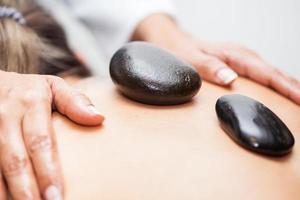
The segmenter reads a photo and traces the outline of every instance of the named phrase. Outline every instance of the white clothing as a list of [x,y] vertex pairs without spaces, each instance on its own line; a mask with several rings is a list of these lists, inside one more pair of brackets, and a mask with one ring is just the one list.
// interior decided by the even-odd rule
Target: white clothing
[[[129,40],[137,24],[146,17],[154,13],[165,13],[174,17],[174,9],[170,1],[171,0],[38,0],[44,8],[48,9],[65,28],[68,35],[70,46],[76,51],[80,51],[83,55],[92,69],[97,74],[107,74],[109,60],[114,52]],[[99,69],[99,65],[105,65],[107,69]],[[78,19],[77,21],[73,19]],[[98,58],[100,57],[102,61]]]

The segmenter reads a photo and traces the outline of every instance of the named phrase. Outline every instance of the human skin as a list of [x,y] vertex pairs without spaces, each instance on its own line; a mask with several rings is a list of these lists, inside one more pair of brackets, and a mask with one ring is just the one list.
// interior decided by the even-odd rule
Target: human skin
[[[14,199],[25,199],[32,196],[39,200],[41,194],[45,199],[51,199],[63,190],[62,181],[59,170],[59,162],[56,154],[54,133],[50,121],[50,117],[52,110],[51,106],[63,114],[67,115],[70,119],[86,125],[100,124],[104,118],[91,106],[91,102],[82,95],[71,91],[59,77],[36,75],[28,75],[14,74],[0,71],[0,100],[1,104],[0,113],[1,120],[0,131],[0,142],[5,144],[0,145],[0,200],[6,199],[6,181]],[[163,14],[154,14],[141,21],[134,32],[132,40],[143,40],[157,45],[170,51],[186,61],[194,65],[205,80],[221,85],[231,84],[237,77],[236,73],[249,78],[259,83],[273,88],[283,95],[300,104],[300,85],[298,81],[284,74],[266,62],[252,51],[240,45],[229,43],[213,43],[205,41],[196,40],[182,31],[176,23],[169,17]],[[35,154],[30,150],[34,145]],[[46,143],[47,151],[43,150]],[[56,170],[48,170],[53,167]]]
[[82,125],[97,125],[102,123],[103,118],[92,104],[90,100],[84,95],[67,85],[63,79],[54,76],[25,74],[20,74],[9,72],[0,71],[0,171],[0,200],[6,200],[8,195],[7,188],[10,195],[14,200],[43,199],[49,200],[58,199],[58,196],[62,196],[63,188],[63,179],[61,174],[60,163],[57,153],[56,142],[51,120],[51,114],[53,109]]
[[196,67],[202,77],[206,80],[222,86],[230,85],[238,76],[243,76],[263,85],[274,89],[279,93],[289,98],[300,105],[300,84],[297,80],[282,72],[267,62],[256,53],[250,49],[239,44],[228,42],[211,42],[201,39],[196,39],[183,31],[179,25],[171,18],[165,14],[157,13],[147,17],[140,22],[137,26],[132,37],[132,40],[141,40],[150,42],[171,52]]
[[[187,199],[191,200],[208,199],[280,200],[284,199],[298,200],[300,195],[300,143],[300,107],[272,90],[243,78],[238,78],[231,88],[222,88],[207,82],[203,83],[202,88],[194,100],[185,104],[174,106],[151,106],[135,102],[126,98],[117,92],[116,88],[110,80],[98,80],[91,78],[73,84],[91,98],[97,107],[106,117],[104,125],[96,127],[85,127],[75,124],[59,114],[55,113],[53,117],[54,128],[57,135],[58,147],[65,179],[65,199],[70,200],[95,199],[108,200],[164,200],[169,199],[178,200]],[[282,157],[269,157],[251,152],[238,145],[229,138],[220,127],[215,111],[215,104],[218,97],[233,93],[243,94],[259,100],[276,113],[286,124],[294,135],[296,143],[291,153]]]

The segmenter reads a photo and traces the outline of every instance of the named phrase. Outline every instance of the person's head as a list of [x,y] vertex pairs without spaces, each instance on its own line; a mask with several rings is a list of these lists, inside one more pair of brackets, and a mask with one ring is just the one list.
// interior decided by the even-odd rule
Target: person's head
[[66,37],[63,30],[55,20],[45,12],[32,0],[0,0],[0,7],[12,7],[19,11],[24,17],[26,21],[26,24],[19,23],[11,17],[4,17],[0,18],[0,70],[22,73],[56,74],[57,73],[68,69],[72,67],[81,65],[67,45]]

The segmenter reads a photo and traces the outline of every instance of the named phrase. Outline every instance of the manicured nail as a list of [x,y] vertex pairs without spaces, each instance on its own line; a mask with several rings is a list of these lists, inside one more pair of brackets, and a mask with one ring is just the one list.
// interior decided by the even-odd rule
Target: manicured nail
[[59,188],[53,185],[49,186],[46,190],[45,195],[46,200],[62,200],[62,196],[60,190],[58,189]]
[[238,76],[237,73],[236,73],[232,70],[227,68],[223,68],[219,70],[216,75],[217,75],[217,76],[224,84],[228,84],[235,80]]
[[88,108],[88,110],[96,115],[101,115],[101,114],[94,105],[89,105]]

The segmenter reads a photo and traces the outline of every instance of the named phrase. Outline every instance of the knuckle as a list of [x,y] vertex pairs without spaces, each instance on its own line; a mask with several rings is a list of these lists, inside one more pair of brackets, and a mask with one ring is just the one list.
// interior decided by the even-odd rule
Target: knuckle
[[83,99],[88,99],[88,98],[84,93],[77,91],[73,91],[74,98],[75,97]]
[[51,97],[47,94],[48,93],[42,90],[40,90],[36,89],[38,90],[33,90],[29,91],[22,95],[21,100],[23,104],[28,105],[35,105],[41,103],[50,102]]
[[66,81],[62,78],[57,76],[52,76],[53,79],[58,82],[64,82]]
[[237,51],[232,50],[228,50],[223,54],[225,54],[228,62],[232,62],[235,63],[240,62],[238,63],[243,62],[243,63],[247,62],[248,58],[248,56],[240,53]]
[[230,42],[232,43],[227,43],[226,47],[227,47],[226,49],[230,52],[240,52],[248,55],[249,57],[249,55],[257,57],[258,57],[260,56],[251,49],[243,45],[236,43],[234,43]]
[[28,149],[30,153],[30,155],[34,154],[34,153],[46,150],[50,150],[54,149],[53,146],[53,142],[50,136],[48,135],[37,135],[35,136],[30,136],[28,140]]
[[277,85],[276,84],[279,78],[280,79],[286,79],[286,77],[280,70],[276,68],[272,68],[270,73],[269,73],[270,75],[268,79],[268,81],[267,85],[273,87],[273,85]]
[[46,79],[36,76],[32,76],[30,80],[29,80],[24,84],[16,86],[5,91],[5,96],[11,101],[17,102],[26,106],[42,102],[51,100],[51,94],[52,96],[51,90],[48,84],[45,80]]
[[2,165],[4,175],[7,177],[14,176],[22,173],[26,170],[28,163],[28,159],[24,156],[22,156],[14,154],[8,157],[8,159],[3,162],[3,167]]
[[66,81],[62,78],[57,76],[51,75],[47,75],[47,78],[53,81],[59,83],[64,82]]
[[201,61],[201,65],[203,66],[210,67],[216,64],[217,60],[216,62],[216,59],[210,58],[205,58]]
[[284,74],[279,70],[277,68],[273,68],[271,71],[271,76],[269,77],[276,77],[274,78],[283,77],[284,79]]
[[290,89],[291,90],[296,89],[294,88],[300,89],[300,82],[298,80],[291,76],[285,74],[281,72],[281,77],[287,80],[290,86],[291,86]]
[[88,105],[92,104],[92,103],[89,97],[87,97],[84,93],[80,92],[74,92],[74,99],[78,99],[85,104]]
[[299,81],[296,79],[292,77],[289,78],[292,85],[295,86],[299,86]]

